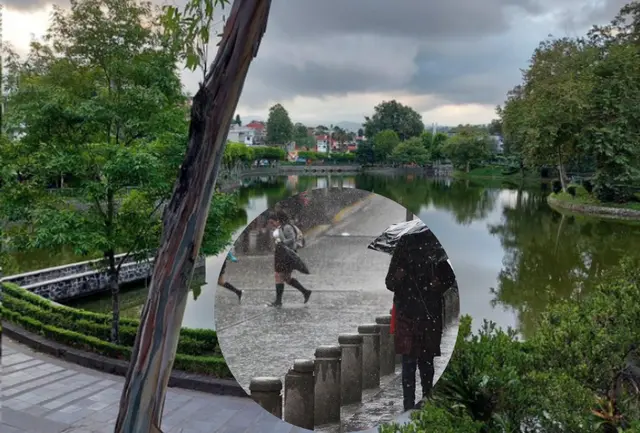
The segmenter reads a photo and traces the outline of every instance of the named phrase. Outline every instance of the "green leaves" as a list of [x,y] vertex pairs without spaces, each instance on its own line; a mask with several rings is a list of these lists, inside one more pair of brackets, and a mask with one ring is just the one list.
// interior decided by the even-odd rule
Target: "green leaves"
[[374,114],[370,117],[365,117],[364,130],[366,136],[371,138],[380,132],[386,130],[390,130],[395,131],[401,141],[418,136],[424,132],[424,126],[421,115],[411,108],[394,100],[382,102],[374,108]]
[[267,134],[266,137],[266,142],[269,144],[284,145],[289,143],[293,137],[293,124],[286,109],[280,104],[276,104],[270,108],[268,119],[266,125]]

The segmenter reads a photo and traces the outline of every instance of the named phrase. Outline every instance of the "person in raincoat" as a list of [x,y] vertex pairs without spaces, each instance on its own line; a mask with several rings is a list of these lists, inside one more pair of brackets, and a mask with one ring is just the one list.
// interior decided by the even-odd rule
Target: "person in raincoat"
[[220,286],[225,288],[236,294],[240,303],[243,295],[243,291],[238,289],[230,283],[225,280],[224,276],[226,269],[227,261],[237,262],[237,259],[233,253],[232,249],[227,255],[223,264],[218,280],[217,284]]
[[297,247],[297,233],[287,213],[281,210],[279,210],[269,216],[267,222],[269,227],[274,230],[274,235],[276,242],[276,247],[274,257],[275,285],[276,291],[276,299],[269,305],[277,307],[281,306],[285,283],[295,288],[303,294],[305,304],[309,301],[312,291],[304,287],[297,279],[292,277],[292,273],[296,268],[296,260],[302,262],[296,253]]
[[[446,291],[449,278],[441,279],[437,277],[440,265],[426,259],[417,245],[410,245],[410,239],[402,237],[393,253],[385,283],[388,289],[394,293],[392,316],[392,326],[394,335],[396,353],[402,355],[402,371],[403,405],[405,411],[420,407],[423,401],[431,396],[435,371],[434,366],[434,358],[441,355],[440,348],[443,330],[443,301],[442,294]],[[422,389],[422,399],[416,407],[416,370],[419,370]]]

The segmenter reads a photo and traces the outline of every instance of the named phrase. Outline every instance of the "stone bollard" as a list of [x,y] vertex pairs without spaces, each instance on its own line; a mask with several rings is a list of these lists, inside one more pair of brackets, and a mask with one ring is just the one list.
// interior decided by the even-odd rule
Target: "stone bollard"
[[395,348],[391,339],[390,328],[391,320],[391,316],[387,315],[377,317],[375,320],[380,332],[380,376],[386,376],[395,372]]
[[341,397],[343,406],[344,405],[362,402],[363,358],[363,337],[359,334],[342,334],[338,336],[338,341],[341,347]]
[[300,359],[294,361],[294,366],[285,376],[284,407],[284,420],[289,423],[304,429],[314,430],[314,415],[315,387],[314,370],[315,368],[313,360]]
[[363,336],[363,389],[370,389],[379,387],[380,383],[380,336],[378,326],[374,324],[369,324],[365,325],[360,325],[357,332]]
[[341,412],[341,350],[340,346],[331,346],[319,346],[315,352],[315,371],[314,422],[316,426],[340,422]]
[[249,386],[252,399],[271,414],[282,420],[282,380],[276,377],[258,377],[256,378],[252,378]]

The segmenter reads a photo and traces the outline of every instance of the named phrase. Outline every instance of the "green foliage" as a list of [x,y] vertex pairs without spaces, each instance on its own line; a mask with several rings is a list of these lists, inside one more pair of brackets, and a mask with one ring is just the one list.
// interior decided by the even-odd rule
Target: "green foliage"
[[[636,259],[628,259],[608,272],[590,295],[562,300],[551,304],[541,318],[534,336],[523,343],[512,330],[502,331],[487,321],[477,334],[472,334],[470,317],[462,318],[455,350],[445,372],[435,388],[434,401],[424,407],[408,426],[383,426],[380,431],[400,433],[437,430],[445,432],[470,431],[497,433],[521,431],[547,433],[563,431],[599,431],[604,419],[609,428],[624,430],[638,424],[636,418],[640,412],[640,397],[630,388],[627,394],[613,397],[609,393],[618,374],[628,361],[628,349],[640,340],[640,304],[636,303],[640,282],[640,268]],[[640,351],[636,350],[634,355],[640,359]]]
[[253,152],[253,156],[254,160],[261,160],[263,159],[271,161],[281,161],[286,159],[287,154],[285,150],[279,147],[267,146],[254,146],[250,148]]
[[[109,342],[111,316],[72,308],[60,305],[38,296],[10,283],[3,283],[3,303],[0,308],[4,319],[29,331],[66,345],[117,359],[128,360],[139,324],[139,320],[121,318],[121,344],[113,344]],[[183,328],[180,333],[175,368],[184,371],[222,377],[232,377],[221,355],[216,334],[214,330]]]
[[365,117],[364,128],[365,135],[370,138],[374,137],[379,133],[386,130],[390,130],[395,132],[401,141],[420,136],[424,131],[424,126],[421,115],[411,108],[393,100],[382,102],[374,108],[374,114],[370,117]]
[[524,82],[509,92],[504,107],[498,107],[497,112],[502,122],[506,153],[520,158],[521,162],[531,167],[550,165],[558,168],[562,187],[566,191],[566,166],[578,167],[581,171],[591,172],[594,168],[593,191],[597,199],[604,203],[623,203],[633,199],[633,189],[640,181],[640,119],[637,107],[640,96],[640,59],[637,44],[640,26],[640,2],[631,0],[608,25],[593,27],[585,37],[552,39],[542,42],[532,57],[529,68],[523,73]]
[[420,137],[415,137],[398,144],[392,151],[390,157],[391,161],[401,164],[410,164],[425,165],[429,160],[430,156],[429,152],[425,147]]
[[226,167],[230,168],[241,162],[246,163],[250,163],[255,160],[255,153],[252,147],[248,146],[244,143],[230,142],[226,145],[223,156],[223,163]]
[[293,124],[286,109],[280,104],[276,104],[270,108],[268,119],[266,125],[266,132],[267,130],[266,140],[267,144],[284,145],[290,142],[293,138]]
[[386,129],[388,130],[383,130],[377,133],[373,137],[373,148],[376,161],[385,161],[392,153],[395,148],[401,141],[399,135],[394,131],[390,129]]
[[474,131],[467,130],[463,130],[447,140],[443,147],[443,154],[447,156],[458,169],[463,169],[468,173],[473,166],[477,165],[489,157],[490,153],[491,143],[489,136],[485,133],[478,133]]
[[205,228],[205,232],[200,250],[200,254],[207,256],[217,255],[232,243],[232,235],[238,228],[247,223],[247,216],[245,211],[238,203],[238,197],[232,194],[218,193],[214,193]]

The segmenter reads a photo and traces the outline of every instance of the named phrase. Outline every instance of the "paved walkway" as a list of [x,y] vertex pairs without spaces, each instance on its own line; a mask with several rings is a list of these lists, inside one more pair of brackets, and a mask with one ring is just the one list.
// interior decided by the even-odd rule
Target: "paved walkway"
[[[35,352],[4,337],[2,343],[2,416],[0,422],[0,433],[113,433],[123,382],[123,378],[90,370]],[[249,399],[208,394],[179,389],[170,389],[166,401],[162,428],[165,433],[302,433],[307,431],[287,424],[270,415]]]
[[[286,288],[283,308],[274,309],[265,305],[274,298],[273,258],[271,254],[246,256],[238,255],[239,263],[228,263],[225,279],[246,292],[240,305],[233,293],[222,289],[217,290],[215,305],[215,321],[221,348],[229,366],[236,379],[246,391],[252,377],[263,376],[283,377],[297,357],[313,359],[315,348],[325,344],[337,344],[338,334],[357,332],[358,325],[373,322],[376,316],[388,314],[394,296],[385,288],[385,279],[391,255],[367,249],[368,244],[390,225],[406,220],[406,210],[395,202],[375,194],[365,206],[310,242],[299,252],[311,271],[311,275],[296,275],[300,282],[314,292],[308,304],[304,305],[302,295],[294,289]],[[343,431],[355,431],[369,428],[382,422],[391,422],[402,410],[402,394],[399,374],[385,386],[369,396],[362,407],[343,410]],[[457,336],[457,326],[449,326],[445,333],[441,349],[443,356],[436,359],[436,380],[442,374],[453,350]],[[336,426],[324,431],[331,432],[340,427]]]

